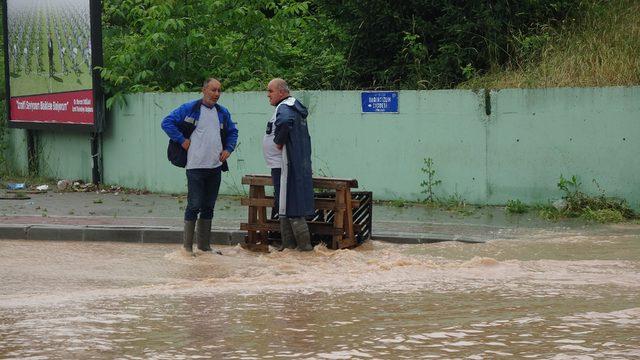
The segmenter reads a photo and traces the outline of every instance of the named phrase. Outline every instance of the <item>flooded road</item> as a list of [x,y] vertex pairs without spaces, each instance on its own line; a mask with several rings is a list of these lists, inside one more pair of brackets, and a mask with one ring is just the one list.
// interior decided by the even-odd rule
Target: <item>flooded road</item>
[[205,254],[190,259],[177,250],[180,245],[68,242],[0,241],[0,358],[69,359],[111,358],[126,359],[179,359],[202,358],[246,359],[396,359],[441,358],[490,359],[504,357],[558,359],[621,359],[640,358],[640,235],[622,231],[614,235],[569,233],[562,236],[541,233],[516,240],[496,240],[481,244],[446,243],[409,245],[369,242],[355,250],[333,251],[317,247],[312,253],[286,252],[266,254],[248,253],[238,247],[222,247],[225,256]]

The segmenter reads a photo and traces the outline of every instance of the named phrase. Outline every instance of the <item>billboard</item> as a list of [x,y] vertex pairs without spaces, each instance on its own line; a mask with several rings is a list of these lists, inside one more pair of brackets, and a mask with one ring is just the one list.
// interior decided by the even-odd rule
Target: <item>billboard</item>
[[98,132],[102,130],[104,114],[103,108],[104,104],[98,71],[93,68],[102,64],[100,0],[3,0],[5,67],[5,75],[9,126],[36,129],[76,129]]

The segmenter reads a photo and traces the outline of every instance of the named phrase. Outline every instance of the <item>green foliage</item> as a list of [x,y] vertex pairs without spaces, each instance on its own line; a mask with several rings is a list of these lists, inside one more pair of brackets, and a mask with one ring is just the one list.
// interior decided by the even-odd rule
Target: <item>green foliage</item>
[[536,205],[533,207],[537,210],[538,216],[544,219],[548,220],[555,221],[559,220],[562,216],[561,212],[557,209],[556,209],[552,204],[548,203],[546,204]]
[[282,0],[278,1],[260,0],[191,0],[179,1],[141,0],[108,0],[104,4],[105,66],[99,70],[105,82],[105,89],[112,98],[108,105],[112,107],[125,92],[171,91],[176,92],[199,90],[204,79],[210,76],[218,77],[229,90],[250,90],[265,89],[268,79],[277,76],[286,78],[294,88],[333,88],[337,78],[342,75],[344,60],[342,51],[334,48],[334,43],[340,43],[347,35],[322,14],[311,14],[309,1]]
[[601,223],[617,223],[626,220],[622,213],[618,210],[612,209],[602,209],[598,210],[586,209],[581,216],[585,219],[589,221],[595,221]]
[[565,195],[563,197],[566,201],[567,206],[563,211],[563,215],[570,217],[575,217],[582,216],[587,212],[587,217],[591,217],[598,212],[602,210],[608,210],[601,214],[611,214],[611,211],[618,212],[623,218],[632,219],[635,215],[634,211],[630,208],[625,200],[615,198],[607,197],[594,178],[593,182],[600,191],[599,196],[590,196],[581,191],[581,183],[574,174],[570,179],[566,179],[561,175],[557,185],[559,189],[563,191]]
[[509,200],[506,205],[505,210],[507,213],[514,214],[522,214],[527,212],[529,207],[518,199],[515,200]]
[[442,181],[436,178],[436,171],[434,166],[434,162],[432,158],[424,158],[424,166],[420,169],[425,176],[423,181],[419,184],[423,189],[420,191],[427,196],[423,201],[428,207],[436,208],[440,208],[444,210],[457,212],[463,215],[469,215],[473,213],[473,211],[459,193],[443,198],[439,198],[435,196],[434,188],[442,184]]
[[593,180],[594,184],[599,190],[600,194],[596,196],[590,196],[585,194],[581,189],[582,184],[574,174],[568,179],[561,175],[559,180],[557,186],[564,194],[563,198],[565,202],[564,206],[560,206],[556,207],[550,203],[535,206],[539,216],[546,219],[555,221],[561,218],[580,217],[589,221],[594,221],[602,223],[619,222],[629,219],[633,219],[635,215],[634,211],[630,208],[625,200],[615,198],[607,197],[597,182]]
[[[4,46],[0,46],[0,60],[1,58],[0,65],[0,97],[3,101],[2,103],[4,106],[4,100],[6,95],[5,82],[5,75]],[[0,27],[0,38],[4,39],[4,27]],[[0,6],[0,19],[3,15],[3,10]],[[4,114],[5,109],[3,105],[2,110]],[[1,115],[4,116],[6,115]]]
[[426,179],[421,182],[420,186],[424,189],[420,192],[426,194],[425,202],[432,203],[437,200],[434,193],[434,188],[442,183],[442,181],[435,178],[436,171],[434,168],[434,163],[432,158],[424,158],[424,167],[421,168],[421,170],[426,177]]
[[584,0],[492,1],[415,0],[392,2],[380,0],[360,1],[317,0],[318,8],[346,28],[352,37],[346,46],[349,50],[348,57],[349,79],[340,85],[345,88],[375,88],[379,87],[420,89],[449,88],[477,73],[486,72],[497,64],[508,64],[514,62],[519,52],[539,48],[538,41],[543,38],[547,27],[561,22],[573,15],[581,13]]
[[389,205],[390,205],[394,207],[402,208],[406,205],[404,200],[400,199],[395,199],[390,201],[389,200]]
[[509,62],[495,62],[487,72],[457,86],[461,88],[574,87],[596,87],[622,85],[632,86],[640,83],[640,30],[640,3],[636,0],[622,0],[610,1],[589,0],[581,2],[562,22],[557,18],[547,23],[542,22],[535,25],[528,30],[512,32],[514,55]]
[[438,199],[437,203],[440,207],[448,211],[452,211],[457,212],[462,215],[469,215],[473,214],[472,208],[460,194],[456,193],[455,194],[447,197],[443,199]]
[[487,72],[496,65],[512,63],[516,59],[538,52],[548,37],[550,27],[581,12],[583,0],[545,0],[518,2],[503,0],[488,2],[463,2],[451,0],[415,0],[396,2],[377,0],[368,1],[306,0],[104,0],[103,23],[105,65],[100,69],[108,96],[107,107],[123,102],[123,94],[131,92],[175,91],[199,91],[201,81],[210,76],[219,77],[227,90],[262,90],[269,79],[276,76],[286,78],[295,89],[324,89],[401,88],[421,89],[448,88]]

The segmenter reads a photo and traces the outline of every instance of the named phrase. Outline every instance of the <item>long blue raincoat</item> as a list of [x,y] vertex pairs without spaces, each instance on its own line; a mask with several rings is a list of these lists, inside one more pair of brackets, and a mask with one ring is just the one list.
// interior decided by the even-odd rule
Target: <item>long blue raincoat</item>
[[314,200],[311,159],[311,142],[307,124],[308,109],[292,96],[282,100],[282,105],[278,107],[275,124],[274,143],[284,145],[283,154],[283,164],[281,181],[280,208],[280,214],[289,217],[306,217],[314,214]]

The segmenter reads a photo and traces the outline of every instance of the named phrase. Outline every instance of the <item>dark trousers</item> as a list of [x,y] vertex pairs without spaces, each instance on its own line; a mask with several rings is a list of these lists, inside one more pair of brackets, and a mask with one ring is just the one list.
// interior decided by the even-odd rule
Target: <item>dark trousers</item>
[[195,221],[200,213],[200,219],[207,220],[211,220],[213,217],[214,208],[218,193],[221,181],[221,169],[219,167],[214,169],[192,169],[186,170],[188,190],[187,203],[184,218],[185,221]]
[[279,212],[279,204],[280,186],[281,172],[281,168],[271,168],[271,175],[273,183],[274,189],[274,207],[272,208],[271,217],[272,219],[276,219]]

